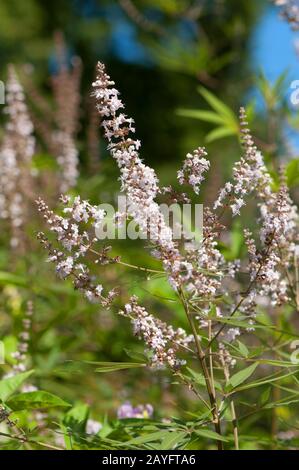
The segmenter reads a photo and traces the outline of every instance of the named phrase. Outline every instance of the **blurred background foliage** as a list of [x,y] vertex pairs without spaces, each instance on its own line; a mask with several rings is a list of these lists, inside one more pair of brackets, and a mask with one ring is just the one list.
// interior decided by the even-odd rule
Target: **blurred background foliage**
[[[128,113],[133,116],[138,124],[138,133],[143,143],[145,158],[153,162],[179,161],[184,154],[203,140],[208,127],[177,117],[174,112],[177,107],[200,106],[203,102],[195,90],[199,83],[212,89],[237,111],[243,96],[251,82],[248,64],[248,40],[255,22],[263,7],[260,1],[247,2],[214,0],[210,1],[128,1],[66,0],[49,2],[46,7],[44,2],[36,0],[22,1],[1,1],[0,58],[4,73],[6,63],[13,62],[22,65],[30,62],[34,68],[34,79],[43,85],[46,93],[49,73],[55,73],[55,59],[53,47],[53,35],[58,29],[64,32],[70,55],[75,54],[82,58],[84,66],[82,89],[83,96],[89,94],[91,78],[94,74],[95,63],[100,58],[106,62],[127,103]],[[83,151],[81,157],[84,162],[87,157]]]

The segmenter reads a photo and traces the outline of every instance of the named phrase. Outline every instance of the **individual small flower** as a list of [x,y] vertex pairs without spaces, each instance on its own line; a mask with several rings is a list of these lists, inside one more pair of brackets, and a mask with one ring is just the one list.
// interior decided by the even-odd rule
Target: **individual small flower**
[[226,331],[225,338],[227,342],[234,342],[237,337],[240,336],[241,333],[239,328],[230,328]]
[[241,207],[245,205],[245,202],[243,198],[235,198],[234,202],[231,206],[233,216],[238,215],[240,215],[240,211]]
[[38,388],[35,386],[31,384],[26,385],[26,383],[23,387],[22,385],[22,393],[25,393],[38,391]]
[[96,435],[102,428],[103,427],[101,423],[97,421],[92,419],[88,419],[86,425],[86,434],[91,435]]

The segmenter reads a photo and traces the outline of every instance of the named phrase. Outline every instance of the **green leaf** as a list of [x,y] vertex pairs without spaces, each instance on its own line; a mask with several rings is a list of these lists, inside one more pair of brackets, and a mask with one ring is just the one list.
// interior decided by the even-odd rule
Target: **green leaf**
[[134,360],[139,361],[146,361],[147,359],[145,355],[145,354],[138,352],[125,348],[124,349],[124,350],[128,356],[129,357]]
[[27,286],[27,282],[25,278],[24,278],[8,272],[0,271],[0,284],[2,285],[6,285],[8,284],[22,287],[26,287]]
[[239,351],[243,357],[247,358],[249,355],[249,351],[245,344],[244,344],[239,341],[238,342],[238,347]]
[[0,398],[4,403],[33,373],[34,372],[32,369],[31,371],[27,371],[8,378],[6,378],[0,381]]
[[59,168],[57,161],[53,155],[47,154],[37,154],[33,156],[32,162],[33,168],[35,168],[39,170],[44,170],[48,169],[53,170],[58,170]]
[[4,450],[21,450],[23,443],[17,440],[9,440],[5,442],[2,442],[1,445],[1,451]]
[[278,381],[282,381],[282,380],[291,376],[295,376],[295,374],[298,374],[298,370],[297,370],[284,374],[279,374],[281,375],[274,374],[265,378],[266,379],[261,379],[239,387],[236,391],[240,391],[245,390],[272,383]]
[[238,372],[231,377],[227,384],[226,388],[230,390],[231,389],[236,387],[240,385],[245,381],[253,374],[256,369],[258,365],[258,363],[253,363],[248,367]]
[[185,445],[184,450],[200,450],[202,447],[203,446],[202,439],[201,439],[198,437],[196,437],[188,442],[186,446]]
[[246,106],[246,114],[248,123],[250,124],[254,121],[256,112],[256,98],[253,98]]
[[187,117],[201,120],[207,122],[209,122],[217,124],[225,124],[225,122],[222,117],[215,113],[211,111],[192,109],[178,109],[177,112],[178,115],[183,117]]
[[85,361],[92,365],[94,365],[99,366],[94,370],[97,372],[103,373],[112,372],[120,370],[131,369],[133,368],[146,367],[146,363],[131,363],[119,362],[121,363],[115,362],[99,362]]
[[229,107],[213,94],[205,88],[203,87],[199,87],[198,90],[199,92],[210,105],[214,110],[224,117],[228,118],[231,121],[235,123],[236,119],[235,115]]
[[135,438],[125,442],[123,445],[125,446],[132,445],[138,445],[147,443],[157,441],[164,439],[169,435],[169,431],[162,430],[164,431],[159,431],[141,436]]
[[276,367],[286,367],[288,368],[293,367],[297,367],[298,369],[298,364],[288,361],[283,361],[267,359],[260,359],[256,361],[259,364],[265,364],[270,365]]
[[208,318],[211,319],[215,319],[217,316],[217,309],[215,304],[210,304],[209,306],[210,308],[208,314]]
[[73,438],[71,433],[69,433],[67,427],[62,423],[60,423],[60,428],[61,432],[60,435],[62,435],[64,439],[64,442],[66,450],[73,450]]
[[12,410],[16,411],[28,409],[50,408],[53,407],[67,407],[71,406],[71,405],[55,395],[45,391],[35,391],[33,392],[23,393],[19,394],[8,400],[7,404]]
[[89,407],[87,404],[78,402],[71,410],[69,410],[66,414],[63,420],[63,423],[66,427],[71,429],[75,433],[81,433],[85,432],[86,425],[89,413]]
[[208,429],[202,429],[195,431],[195,434],[200,435],[198,436],[204,437],[210,439],[226,442],[228,442],[228,439],[213,431]]
[[[236,326],[242,328],[248,328],[253,326],[247,321],[241,320],[237,317],[233,316],[235,317],[226,317],[220,318],[222,317],[217,317],[217,322],[225,324],[232,326]],[[260,323],[256,323],[254,326],[255,329],[263,329],[268,330],[275,329],[275,327],[273,326],[268,325],[264,325]],[[240,317],[243,318],[245,317]]]
[[219,126],[214,129],[207,135],[205,140],[209,143],[222,138],[234,135],[239,135],[239,126],[238,121],[233,111],[225,104],[209,91],[201,86],[198,91],[210,105],[215,112],[206,110],[186,109],[179,109],[177,112],[178,115],[197,119],[219,125]]
[[236,132],[232,129],[228,127],[225,126],[221,126],[216,128],[215,129],[208,133],[205,139],[207,143],[210,143],[216,140],[218,140],[224,137],[226,137],[231,136],[236,134]]
[[268,403],[269,401],[270,396],[271,392],[271,388],[270,386],[266,388],[260,396],[259,401],[260,405],[264,405]]
[[287,183],[290,188],[299,184],[299,159],[297,158],[298,159],[294,159],[287,165],[286,170]]
[[236,259],[237,258],[241,257],[241,253],[242,249],[244,246],[244,240],[243,233],[240,222],[235,222],[232,227],[231,232],[230,239],[231,239],[229,247],[225,246],[223,250],[224,255],[227,260],[232,261]]
[[295,394],[284,398],[283,400],[279,400],[275,402],[268,403],[264,405],[264,408],[267,409],[275,408],[285,406],[290,406],[288,405],[299,403],[299,400],[297,396],[297,398],[295,397],[299,394]]
[[160,450],[171,450],[175,448],[185,437],[187,433],[184,431],[170,431],[165,437],[162,441],[161,445],[159,447]]
[[285,83],[287,75],[287,71],[284,71],[278,78],[274,83],[269,82],[262,71],[258,76],[256,81],[259,89],[260,90],[267,107],[269,111],[273,111],[277,104],[283,100],[284,89],[286,85]]
[[[197,384],[202,386],[206,386],[205,378],[204,378],[203,374],[196,372],[192,369],[188,367],[187,368],[187,369],[192,376],[192,377]],[[214,385],[215,387],[218,391],[222,391],[222,388],[220,384],[216,381],[214,381]]]

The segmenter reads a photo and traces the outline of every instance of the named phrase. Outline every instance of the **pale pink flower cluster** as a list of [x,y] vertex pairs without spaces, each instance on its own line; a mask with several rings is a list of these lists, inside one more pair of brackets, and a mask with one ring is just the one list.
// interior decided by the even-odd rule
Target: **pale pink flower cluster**
[[23,229],[28,210],[26,201],[32,189],[31,160],[35,150],[35,140],[33,136],[33,126],[31,122],[25,101],[25,97],[23,89],[18,79],[13,66],[9,66],[8,79],[6,87],[6,99],[7,105],[5,109],[8,118],[0,151],[0,218],[8,220],[11,228],[11,247],[18,247],[22,243]]
[[134,140],[131,136],[135,131],[133,119],[128,117],[120,111],[124,106],[119,97],[119,93],[114,87],[114,83],[107,74],[103,64],[97,63],[97,80],[93,83],[94,95],[96,99],[98,111],[102,118],[102,125],[105,131],[105,135],[109,142],[109,150],[119,166],[121,177],[121,188],[127,196],[127,203],[128,215],[132,217],[139,226],[141,231],[150,235],[150,240],[156,244],[156,252],[162,260],[165,269],[168,273],[170,281],[175,288],[179,287],[180,279],[181,256],[173,240],[172,230],[166,223],[155,198],[159,192],[158,179],[153,169],[143,163],[139,156],[140,140]]
[[[114,85],[107,73],[103,64],[99,63],[97,68],[98,72],[97,79],[93,84],[94,89],[93,93],[97,101],[98,110],[102,118],[102,125],[109,143],[109,148],[120,169],[122,188],[128,198],[128,212],[138,224],[141,230],[146,233],[150,232],[150,240],[156,243],[154,254],[162,260],[163,266],[169,277],[169,281],[175,290],[179,289],[182,285],[186,285],[188,291],[196,296],[204,292],[206,296],[215,293],[220,281],[202,273],[201,268],[212,270],[218,277],[219,271],[219,266],[224,260],[217,249],[216,234],[212,235],[211,227],[205,237],[201,248],[198,252],[191,247],[183,257],[173,240],[173,235],[170,227],[166,225],[163,216],[155,199],[160,192],[158,185],[158,179],[154,171],[142,162],[139,156],[140,141],[134,140],[131,136],[135,131],[133,120],[120,111],[124,106]],[[192,185],[197,193],[203,178],[203,174],[209,167],[209,162],[203,157],[207,155],[203,148],[199,148],[192,154],[188,155],[179,174],[180,179]]]
[[72,63],[68,65],[68,50],[63,36],[59,31],[55,35],[55,42],[58,66],[59,68],[58,73],[52,77],[52,86],[54,98],[56,106],[54,116],[57,128],[51,136],[54,149],[60,169],[59,180],[60,178],[60,191],[64,193],[76,185],[79,174],[78,168],[79,162],[79,153],[76,144],[76,137],[79,127],[80,103],[81,99],[80,90],[82,67],[81,59],[78,57],[72,57]]
[[79,174],[78,168],[79,160],[79,153],[77,148],[73,137],[66,132],[56,131],[53,135],[53,144],[57,150],[57,161],[59,165],[61,170],[60,177],[61,180],[60,185],[60,191],[63,193],[67,192],[68,190],[76,185]]
[[249,195],[253,192],[256,191],[260,197],[267,198],[271,193],[271,179],[264,163],[262,155],[258,150],[254,143],[247,126],[245,110],[241,107],[240,114],[240,120],[243,143],[245,154],[233,167],[233,182],[227,182],[220,192],[218,198],[214,204],[214,209],[221,207],[225,204],[229,205],[232,211],[233,216],[239,215],[241,207],[245,205],[244,197]]
[[58,31],[54,33],[55,47],[56,73],[50,77],[50,81],[52,92],[52,105],[43,97],[35,86],[33,81],[30,75],[32,71],[30,67],[26,67],[26,70],[29,75],[29,79],[26,84],[26,88],[34,107],[32,107],[31,112],[36,131],[40,136],[49,153],[55,157],[58,164],[58,171],[55,180],[53,181],[55,189],[59,194],[64,193],[76,186],[79,174],[79,152],[76,144],[77,136],[80,126],[80,111],[81,95],[80,91],[82,67],[81,59],[77,56],[71,57],[62,33]]
[[256,305],[255,299],[259,296],[269,296],[273,305],[279,305],[289,300],[290,283],[286,273],[293,261],[295,247],[298,240],[298,213],[289,196],[286,186],[282,184],[279,192],[274,192],[271,187],[272,181],[264,163],[262,156],[255,146],[247,125],[245,110],[241,107],[241,126],[245,155],[234,166],[234,183],[227,183],[220,193],[219,197],[214,206],[216,208],[225,204],[231,207],[233,215],[239,214],[240,208],[245,204],[244,197],[254,192],[257,197],[257,204],[260,210],[260,246],[257,250],[251,233],[245,229],[245,241],[248,249],[249,257],[248,269],[250,276],[251,288],[247,295],[241,302],[239,311],[250,317],[249,323],[254,324]]
[[274,4],[277,6],[281,7],[281,16],[291,25],[292,29],[296,30],[296,32],[299,28],[299,5],[298,0],[274,0]]
[[[94,283],[89,269],[83,260],[92,249],[93,244],[98,240],[91,236],[88,229],[88,223],[93,229],[105,218],[105,211],[90,204],[86,201],[81,201],[80,196],[76,197],[72,203],[69,197],[63,196],[61,199],[65,207],[63,211],[64,216],[58,216],[51,211],[42,199],[37,200],[38,209],[42,214],[49,227],[50,231],[54,233],[56,241],[62,246],[63,250],[59,250],[52,246],[44,233],[40,232],[37,237],[48,251],[49,255],[48,261],[55,263],[57,275],[63,279],[71,277],[75,288],[80,290],[89,301],[99,303],[104,306],[109,306],[115,296],[115,292],[112,289],[105,298],[103,291],[103,285]],[[96,263],[102,264],[106,264],[112,261],[108,257],[105,251],[101,253],[97,253]]]
[[195,297],[198,297],[202,300],[211,301],[217,294],[221,286],[221,281],[224,275],[225,265],[225,261],[218,248],[218,239],[221,227],[218,223],[217,218],[207,207],[204,212],[203,229],[203,238],[198,248],[187,250],[186,257],[190,263],[192,263],[193,269],[186,286],[187,291]]
[[183,166],[177,173],[178,180],[180,184],[188,184],[192,186],[195,193],[199,194],[201,184],[204,179],[203,175],[210,167],[210,162],[206,159],[207,153],[205,149],[200,147],[194,151],[193,154],[188,153],[184,161]]
[[166,364],[174,370],[186,362],[177,358],[177,353],[179,348],[188,348],[189,344],[193,341],[193,335],[188,336],[182,328],[175,329],[148,313],[145,308],[139,305],[137,297],[132,297],[129,303],[125,305],[125,310],[121,314],[130,318],[133,324],[134,334],[144,341],[148,347],[151,355],[150,360],[152,367],[159,368],[163,367]]
[[151,234],[152,239],[156,240],[159,245],[164,249],[170,250],[174,248],[171,229],[166,225],[158,205],[155,201],[158,191],[158,179],[153,169],[144,164],[140,158],[138,152],[140,145],[140,141],[132,139],[129,135],[135,133],[134,123],[133,119],[128,117],[123,113],[118,111],[125,107],[119,97],[119,93],[114,87],[114,83],[106,73],[104,65],[98,62],[97,71],[97,80],[93,83],[94,95],[97,101],[98,111],[102,118],[102,125],[105,131],[105,135],[109,142],[109,148],[113,157],[117,161],[121,174],[121,181],[122,189],[127,195],[130,214],[138,223],[142,231],[147,233],[148,229],[148,223],[149,217],[152,222],[153,227],[156,227],[155,233]]
[[257,249],[249,231],[245,231],[245,238],[248,249],[250,259],[249,268],[251,280],[256,280],[256,295],[269,296],[273,305],[279,305],[288,301],[289,297],[288,293],[289,283],[286,274],[290,267],[294,259],[295,249],[298,238],[298,222],[299,220],[296,206],[292,203],[285,185],[283,184],[279,192],[273,193],[260,204],[261,222],[260,238],[262,249]]

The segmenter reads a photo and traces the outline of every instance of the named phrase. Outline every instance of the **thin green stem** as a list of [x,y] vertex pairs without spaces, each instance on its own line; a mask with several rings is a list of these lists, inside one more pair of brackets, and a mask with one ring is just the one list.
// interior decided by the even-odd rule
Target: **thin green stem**
[[[196,328],[194,324],[192,316],[190,313],[188,303],[185,297],[184,293],[182,289],[179,289],[179,295],[181,300],[194,338],[197,354],[203,373],[210,402],[213,419],[215,430],[221,436],[221,425],[219,416],[217,403],[215,394],[213,390],[212,382],[206,362],[206,358],[201,346],[198,336]],[[218,450],[223,450],[223,441],[217,441],[217,446]]]
[[[239,450],[239,445],[238,426],[236,412],[234,402],[233,400],[230,400],[231,415],[232,419],[233,429],[234,438],[235,450]],[[228,367],[226,363],[225,362],[223,355],[223,351],[220,351],[220,358],[223,368],[226,384],[228,384],[230,377],[230,375]]]

